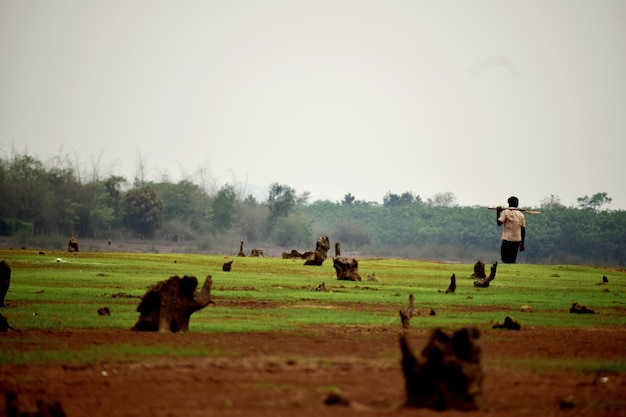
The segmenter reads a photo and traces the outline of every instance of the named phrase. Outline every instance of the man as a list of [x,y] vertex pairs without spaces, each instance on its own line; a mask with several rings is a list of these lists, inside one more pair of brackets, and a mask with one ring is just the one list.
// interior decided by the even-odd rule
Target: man
[[497,225],[503,227],[502,232],[501,257],[503,263],[515,263],[519,249],[520,252],[526,250],[524,245],[526,222],[523,213],[518,209],[519,201],[517,197],[512,196],[507,200],[509,208],[504,209],[500,206],[497,207]]

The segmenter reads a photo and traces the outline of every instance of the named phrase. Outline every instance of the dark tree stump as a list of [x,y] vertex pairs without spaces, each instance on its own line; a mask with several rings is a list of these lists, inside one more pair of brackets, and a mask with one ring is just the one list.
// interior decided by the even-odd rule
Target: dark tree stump
[[358,271],[358,260],[353,258],[340,257],[333,259],[333,265],[336,271],[337,280],[361,281],[361,277]]
[[329,239],[326,235],[325,237],[319,237],[317,242],[315,251],[310,255],[306,258],[305,265],[321,266],[327,257],[327,253],[330,248],[330,243]]
[[414,314],[414,297],[412,293],[409,297],[409,304],[407,308],[403,310],[399,310],[399,314],[401,318],[401,320],[402,328],[406,329],[410,328],[410,321]]
[[222,265],[222,270],[225,272],[230,272],[232,268],[233,260],[226,262]]
[[495,279],[497,268],[497,262],[495,262],[491,267],[490,274],[488,277],[480,279],[476,281],[474,281],[474,286],[477,287],[484,288],[489,287],[491,281]]
[[521,326],[518,321],[511,316],[506,316],[504,322],[502,323],[497,323],[491,327],[494,329],[498,329],[517,330],[521,330]]
[[586,307],[587,306],[580,305],[580,304],[576,302],[571,306],[570,311],[570,313],[581,314],[595,314],[595,311]]
[[291,252],[283,252],[282,254],[282,258],[285,259],[306,259],[308,256],[313,254],[313,252],[312,251],[306,252],[304,254],[294,249],[293,248]]
[[18,394],[12,391],[5,392],[6,416],[9,417],[65,417],[66,415],[65,411],[59,401],[50,401],[36,400],[37,412],[26,412],[20,411],[20,406]]
[[[445,291],[446,294],[451,293],[453,294],[455,292],[456,288],[456,278],[454,273],[453,273],[450,279],[450,283],[448,288]],[[445,292],[440,290],[439,290],[439,292]]]
[[474,273],[470,276],[473,278],[486,278],[485,268],[485,264],[480,260],[478,260],[474,266]]
[[0,262],[0,308],[5,307],[5,297],[8,291],[10,284],[11,273],[11,269],[8,263],[4,260]]
[[251,251],[251,255],[249,256],[256,257],[264,257],[264,253],[263,250],[257,249],[252,249]]
[[106,307],[102,307],[98,309],[98,315],[105,316],[109,316],[111,315],[110,308]]
[[8,332],[9,330],[13,330],[13,328],[8,324],[8,320],[0,313],[0,332]]
[[335,244],[335,257],[340,257],[341,255],[340,244],[341,243],[337,242]]
[[75,237],[71,237],[68,243],[68,252],[79,252],[79,250],[78,239]]
[[244,257],[246,256],[243,250],[243,246],[244,242],[242,241],[241,240],[239,252],[237,256],[240,257]]
[[406,393],[406,406],[411,407],[427,408],[441,411],[448,410],[460,410],[465,411],[478,409],[482,400],[482,381],[483,377],[480,362],[481,349],[478,343],[480,334],[477,328],[463,328],[450,335],[439,329],[434,330],[428,343],[421,352],[421,356],[417,357],[412,353],[405,336],[401,336],[400,343],[402,354],[402,368],[404,373]]
[[141,316],[131,330],[138,331],[150,331],[169,332],[188,331],[190,315],[212,303],[210,292],[212,284],[212,278],[208,274],[200,292],[196,291],[198,284],[197,278],[193,276],[185,276],[181,278],[177,276],[172,276],[166,281],[161,281],[150,287],[144,295],[137,309]]

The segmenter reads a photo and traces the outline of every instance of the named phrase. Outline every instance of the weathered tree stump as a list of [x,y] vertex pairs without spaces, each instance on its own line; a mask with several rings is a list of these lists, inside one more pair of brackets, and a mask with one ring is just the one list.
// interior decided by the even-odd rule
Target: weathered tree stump
[[0,308],[5,307],[5,297],[8,291],[10,284],[11,272],[11,268],[7,262],[3,260],[4,261],[0,261]]
[[502,323],[497,323],[491,327],[494,329],[498,329],[517,330],[521,330],[521,326],[518,321],[511,316],[506,316],[504,322]]
[[485,264],[480,260],[478,260],[474,266],[474,273],[470,276],[473,278],[486,278],[485,268]]
[[20,406],[18,394],[12,391],[5,392],[6,416],[9,417],[65,417],[66,415],[65,411],[59,401],[53,401],[37,400],[36,403],[37,412],[28,412],[20,411]]
[[341,255],[340,244],[341,243],[337,242],[335,244],[335,257],[340,257]]
[[242,241],[241,240],[239,252],[237,256],[240,257],[244,257],[246,256],[243,250],[243,246],[244,242]]
[[358,271],[358,260],[353,258],[340,257],[333,259],[333,266],[336,271],[337,280],[361,281],[361,277]]
[[222,265],[222,270],[225,272],[230,272],[232,268],[233,260],[226,262]]
[[491,281],[495,279],[497,268],[497,262],[495,262],[491,267],[490,274],[488,277],[479,279],[480,280],[474,281],[474,286],[477,287],[484,288],[489,287]]
[[106,307],[100,307],[98,310],[98,315],[105,316],[109,316],[111,315],[110,308]]
[[327,253],[330,248],[330,242],[328,236],[319,237],[316,244],[316,248],[314,252],[306,258],[305,265],[321,266],[327,257]]
[[210,295],[212,283],[212,278],[208,274],[201,291],[196,291],[199,282],[195,276],[185,276],[181,278],[177,276],[172,276],[166,281],[160,281],[149,288],[142,298],[137,310],[141,315],[131,330],[138,331],[150,331],[169,332],[188,331],[190,315],[213,302]]
[[325,400],[325,405],[338,405],[347,406],[359,411],[393,411],[404,407],[433,409],[439,411],[452,410],[467,411],[479,409],[483,401],[482,390],[481,348],[479,342],[480,334],[477,328],[463,328],[451,334],[446,333],[440,329],[434,330],[429,341],[419,356],[413,355],[405,335],[401,335],[400,344],[402,355],[402,369],[404,374],[406,399],[396,406],[386,409],[381,409],[353,401],[336,393],[329,394]]
[[595,311],[586,307],[586,306],[580,304],[576,302],[574,302],[570,309],[570,313],[581,314],[595,314]]
[[0,313],[0,332],[8,332],[9,330],[13,330],[13,329],[9,324],[7,319]]
[[438,290],[440,292],[445,292],[446,294],[451,293],[453,294],[455,292],[456,288],[456,278],[454,273],[453,273],[450,279],[450,283],[448,288],[444,291]]
[[71,237],[68,243],[68,252],[79,252],[79,250],[78,239],[75,237]]
[[312,250],[304,253],[301,253],[295,249],[291,249],[293,250],[290,252],[283,252],[282,254],[282,258],[285,259],[305,259],[309,256],[313,254]]
[[259,249],[252,249],[251,251],[251,255],[249,256],[256,257],[264,257],[264,253],[263,250]]
[[409,303],[407,309],[403,309],[399,310],[399,314],[401,318],[401,320],[402,328],[406,329],[410,328],[410,321],[414,314],[414,297],[412,293],[409,297]]
[[401,336],[400,343],[402,354],[402,368],[404,373],[406,393],[406,406],[432,409],[441,411],[448,410],[460,410],[465,411],[478,409],[482,400],[482,381],[483,377],[480,362],[481,349],[478,342],[480,335],[479,330],[475,328],[463,328],[450,335],[439,329],[434,330],[428,343],[421,353],[421,357],[416,357],[411,350],[405,336]]

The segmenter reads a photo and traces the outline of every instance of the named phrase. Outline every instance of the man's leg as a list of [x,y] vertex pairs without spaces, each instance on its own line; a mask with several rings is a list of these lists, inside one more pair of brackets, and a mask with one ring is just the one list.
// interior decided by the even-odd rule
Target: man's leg
[[503,263],[516,263],[517,254],[520,242],[514,242],[503,240],[501,247],[501,257]]

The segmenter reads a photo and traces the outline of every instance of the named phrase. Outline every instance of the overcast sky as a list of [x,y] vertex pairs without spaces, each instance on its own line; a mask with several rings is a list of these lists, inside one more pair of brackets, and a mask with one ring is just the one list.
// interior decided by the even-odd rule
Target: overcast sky
[[96,165],[103,176],[112,173],[132,179],[141,171],[151,180],[191,178],[213,185],[235,184],[245,194],[275,182],[291,186],[299,194],[309,191],[312,199],[342,200],[347,192],[362,200],[382,202],[384,194],[410,191],[426,200],[438,193],[453,192],[459,205],[502,205],[510,195],[517,195],[523,207],[537,207],[546,196],[559,195],[563,204],[577,206],[577,198],[605,191],[614,201],[604,208],[626,210],[626,1],[588,0],[443,0],[369,1],[365,0],[117,1],[0,0],[0,154],[29,153],[47,163],[67,154],[89,171]]

